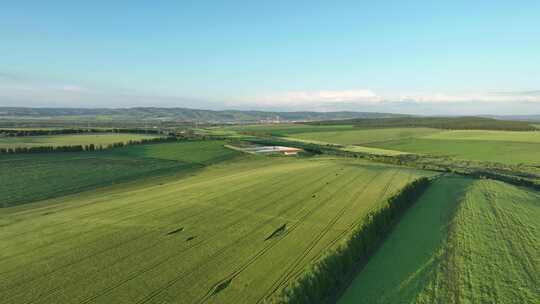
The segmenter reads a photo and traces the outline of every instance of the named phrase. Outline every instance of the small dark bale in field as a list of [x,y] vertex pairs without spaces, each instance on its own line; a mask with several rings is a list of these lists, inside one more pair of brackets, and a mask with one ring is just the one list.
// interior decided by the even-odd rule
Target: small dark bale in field
[[278,236],[284,233],[286,229],[286,224],[284,224],[278,228],[270,235],[265,239],[265,241]]
[[232,279],[229,279],[217,285],[214,289],[214,290],[212,294],[214,295],[218,293],[228,287],[232,281]]
[[179,232],[181,232],[185,229],[182,227],[179,228],[168,232],[167,235],[171,235]]
[[189,236],[186,240],[186,241],[190,241],[196,238],[196,236]]

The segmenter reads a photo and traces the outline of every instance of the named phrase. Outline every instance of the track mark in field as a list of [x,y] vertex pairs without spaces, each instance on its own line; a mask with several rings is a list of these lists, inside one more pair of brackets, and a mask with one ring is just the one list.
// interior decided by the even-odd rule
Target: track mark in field
[[[163,210],[172,207],[179,205],[175,202],[176,203],[159,208],[154,209],[146,212],[140,213],[140,212],[117,221],[104,226],[100,227],[102,230],[107,230],[103,228],[114,226],[127,220],[133,219],[141,216],[150,214],[154,212]],[[72,237],[63,239],[59,242],[45,244],[37,248],[34,247],[33,250],[46,248],[62,242],[76,238],[88,233],[95,232],[95,229],[90,229],[86,231],[72,236]],[[26,251],[19,254],[13,254],[10,256],[0,259],[0,262],[13,257],[17,257],[22,254],[26,254],[33,253],[30,251]],[[217,194],[210,197],[210,202],[220,198],[224,195]],[[268,186],[269,189],[274,186],[279,184],[284,181],[279,179]],[[230,192],[226,194],[234,193],[242,191],[246,188],[248,188],[251,186],[247,186]],[[212,212],[212,210],[204,210],[196,214],[196,216],[206,213]],[[141,201],[136,203],[145,203],[155,198],[150,198],[147,200]],[[66,224],[69,222],[65,222],[58,225]],[[187,208],[193,207],[188,205]]]
[[[157,262],[137,272],[133,273],[123,280],[107,288],[100,293],[82,300],[82,303],[88,303],[99,297],[109,293],[139,276],[154,269],[161,265],[178,256],[177,253],[183,253],[190,249],[198,247],[209,242],[213,239],[220,236],[217,234],[212,237],[201,241],[186,249],[168,256],[164,259]],[[257,213],[271,206],[275,205],[275,203],[281,201],[298,190],[294,189],[292,191],[288,192],[274,200],[268,202],[268,204],[264,205],[254,212]],[[155,249],[155,245],[153,244],[135,253],[133,253],[115,260],[114,262],[107,265],[108,267],[122,261],[131,256],[151,249]],[[226,248],[233,247],[239,241],[247,237],[249,235],[244,235],[244,236],[224,247],[219,249],[222,250],[211,257],[214,258],[224,253]],[[223,231],[230,228],[239,223],[250,215],[243,216],[229,225],[218,230]],[[331,173],[317,178],[313,181],[307,179],[305,185],[300,185],[301,188],[315,182],[315,183],[328,177]],[[274,218],[271,218],[260,224],[255,228],[259,229],[268,223]],[[201,264],[191,270],[192,273],[204,264]],[[176,281],[180,280],[184,275],[184,274],[175,280]],[[281,213],[277,216],[283,215],[286,211],[286,210]],[[38,299],[27,302],[32,303]],[[50,293],[44,296],[52,295]],[[162,292],[158,290],[158,294]]]
[[[338,236],[331,241],[320,254],[312,258],[312,262],[319,258],[323,251],[327,250],[332,247],[344,237],[346,233],[353,230],[363,219],[358,219],[360,220],[354,221],[349,225],[348,229],[346,229],[339,233]],[[383,194],[381,196],[380,194],[381,200],[379,201],[384,200],[385,196],[386,198],[386,193],[389,186],[388,185],[393,181],[397,174],[398,170],[396,170],[392,175],[389,180],[385,185],[382,190]],[[369,211],[370,210],[366,210],[366,215]],[[300,274],[295,274],[295,276],[296,276]],[[407,182],[405,185],[408,184]]]
[[[265,293],[256,303],[260,303],[273,294],[281,288],[292,278],[299,272],[300,272],[304,269],[296,269],[301,263],[324,237],[345,213],[350,207],[349,203],[344,205],[339,211],[328,223],[321,231],[308,245],[308,246],[295,260],[285,271],[283,276],[276,280]],[[374,177],[369,180],[361,189],[355,196],[360,196],[383,172],[378,172]]]
[[[254,255],[245,263],[234,271],[228,276],[220,282],[228,280],[232,280],[239,275],[246,269],[254,263],[267,252],[274,247],[277,243],[290,234],[317,210],[333,198],[333,194],[338,193],[343,189],[345,189],[350,185],[355,182],[357,175],[354,175],[351,180],[347,182],[333,192],[331,196],[330,194],[327,199],[323,200],[316,205],[312,208],[290,227],[290,229],[286,230],[282,238],[276,239],[271,243],[260,250]],[[203,303],[209,300],[212,294],[210,289],[197,303]],[[325,187],[323,185],[318,189],[320,190]]]
[[[61,225],[72,224],[73,220],[69,220],[62,222],[44,226],[31,230],[25,231],[21,233],[11,235],[5,238],[0,239],[0,241],[10,241],[18,237],[44,230],[45,229],[61,226]],[[245,186],[223,194],[223,193],[213,196],[209,199],[214,199],[222,197],[224,195],[228,195],[243,191],[251,187],[259,185],[266,183],[266,181],[256,181],[252,184],[250,183]],[[105,209],[100,211],[88,214],[85,216],[76,218],[78,221],[98,215],[125,208],[127,206],[121,205],[114,208]],[[108,202],[110,201],[110,197],[102,199],[98,199],[82,206],[73,207],[73,209],[89,207],[98,203]],[[161,198],[165,195],[161,194],[160,195],[152,196],[145,200],[134,202],[136,203],[130,203],[130,206],[142,204],[149,201]],[[173,190],[166,195],[172,195],[184,189],[178,190]],[[278,184],[285,181],[282,179],[278,179],[274,184]],[[154,187],[152,187],[144,189],[150,189]]]
[[[257,260],[261,256],[274,246],[281,239],[272,239],[269,244],[265,246],[258,252],[248,260],[248,262],[243,265],[238,269],[224,279],[218,282],[215,286],[230,279],[231,281],[245,269]],[[160,294],[178,282],[184,277],[197,269],[201,266],[197,266],[192,269],[190,273],[184,273],[171,280],[164,286],[156,290],[146,297],[136,303],[139,304],[147,303]],[[235,246],[237,242],[249,236],[248,233],[237,240],[222,248],[221,247],[219,252],[209,260],[214,259],[225,252],[228,248]],[[200,303],[207,301],[213,294],[213,287],[197,302]],[[292,191],[284,195],[279,199],[275,200],[277,203],[296,191]],[[317,179],[311,183],[315,183],[326,178],[332,174],[330,173]],[[298,226],[301,221],[294,224],[292,229],[286,231],[285,236],[297,226]],[[270,218],[261,225],[257,226],[257,228],[263,227],[272,220]],[[288,210],[284,210],[279,214],[274,217],[275,218],[283,215]],[[322,185],[318,188],[320,190],[325,187]],[[318,209],[316,205],[314,209]]]
[[[110,266],[122,261],[123,260],[135,255],[155,248],[156,244],[160,244],[160,242],[155,242],[148,246],[143,249],[133,253],[124,256],[120,258],[115,260],[111,263],[106,266]],[[293,193],[293,191],[280,197],[274,201],[271,201],[267,204],[259,208],[256,212],[259,212],[265,209],[274,203],[283,199]],[[61,269],[66,267],[62,266],[48,273],[30,280],[33,281],[46,276],[56,272]],[[227,229],[240,222],[245,219],[247,215],[235,221],[230,225],[221,228],[223,229]],[[203,210],[195,215],[189,215],[182,219],[183,220],[193,216],[198,216],[202,214],[206,213],[207,210]],[[193,247],[198,247],[198,246],[210,241],[212,238],[197,244]],[[24,291],[16,294],[11,297],[12,298],[26,292]],[[315,180],[315,182],[326,177],[327,176],[322,176]],[[18,286],[29,282],[28,281],[24,282],[21,282]],[[167,206],[159,209],[164,209],[171,206]],[[309,179],[306,184],[309,184]],[[279,181],[274,184],[279,184]],[[55,291],[59,288],[54,288]],[[78,262],[72,263],[77,264]],[[193,248],[190,247],[186,249]],[[268,191],[271,193],[271,190]]]

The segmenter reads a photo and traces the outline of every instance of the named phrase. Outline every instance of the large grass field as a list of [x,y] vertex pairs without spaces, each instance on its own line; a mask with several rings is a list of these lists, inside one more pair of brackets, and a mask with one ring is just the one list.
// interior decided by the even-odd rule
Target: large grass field
[[358,303],[540,303],[540,221],[540,193],[493,181],[458,178],[443,178],[436,182],[407,213],[384,244],[351,285],[340,300],[339,304]]
[[507,164],[540,164],[540,143],[532,142],[523,142],[492,140],[491,141],[485,140],[468,140],[413,138],[414,139],[400,140],[370,144],[366,144],[369,147],[401,151],[413,153],[426,154],[452,157],[459,160],[466,160],[496,162]]
[[358,129],[320,132],[311,132],[292,134],[291,137],[307,140],[313,140],[335,144],[350,145],[361,145],[365,144],[395,140],[406,140],[410,138],[414,138],[441,132],[441,130],[426,128],[386,128],[362,129],[356,128]]
[[259,158],[237,162],[222,162],[201,170],[193,176],[151,184],[106,188],[0,210],[0,297],[2,303],[257,303],[285,286],[323,253],[349,232],[352,227],[362,221],[363,216],[413,179],[430,173],[420,171],[358,161],[323,158],[319,159]]
[[502,131],[480,130],[465,130],[453,131],[424,128],[375,128],[373,129],[345,129],[337,131],[306,132],[283,134],[291,139],[319,144],[327,143],[344,145],[346,150],[378,154],[395,155],[402,153],[412,153],[451,157],[460,160],[484,161],[508,164],[540,164],[540,131]]
[[78,134],[43,136],[32,136],[10,137],[0,137],[0,148],[30,147],[43,146],[60,146],[83,145],[93,144],[99,146],[105,146],[109,144],[124,142],[125,143],[131,140],[136,141],[138,140],[155,138],[156,135],[135,134],[123,133],[105,133],[103,134]]
[[224,147],[224,142],[218,141],[203,141],[201,142],[180,142],[130,146],[97,152],[26,154],[6,155],[0,156],[0,207],[5,207],[63,195],[89,189],[148,176],[188,171],[221,161],[234,158],[242,154]]

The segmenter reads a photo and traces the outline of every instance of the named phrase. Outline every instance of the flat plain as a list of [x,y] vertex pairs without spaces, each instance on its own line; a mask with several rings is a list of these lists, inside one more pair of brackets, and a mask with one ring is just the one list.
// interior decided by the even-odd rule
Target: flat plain
[[334,159],[305,159],[264,158],[220,163],[205,168],[193,176],[151,185],[102,189],[0,210],[0,278],[0,295],[3,303],[170,303],[179,301],[183,303],[257,303],[284,287],[308,265],[342,238],[365,214],[413,179],[431,173],[363,162]]

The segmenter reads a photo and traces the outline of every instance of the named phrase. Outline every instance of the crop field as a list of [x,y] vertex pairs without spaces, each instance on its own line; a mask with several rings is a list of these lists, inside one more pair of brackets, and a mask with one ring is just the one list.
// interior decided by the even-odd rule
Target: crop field
[[129,180],[154,175],[187,171],[224,160],[232,159],[242,154],[224,147],[224,142],[218,141],[204,141],[202,142],[180,142],[131,146],[96,152],[70,153],[49,153],[6,155],[0,156],[0,208],[58,196]]
[[91,144],[98,145],[105,145],[122,142],[125,143],[131,140],[135,141],[138,140],[155,138],[155,135],[136,134],[118,133],[107,133],[103,134],[86,134],[42,136],[32,136],[10,137],[0,137],[0,148],[30,147],[43,146],[59,146],[82,145],[87,145]]
[[192,176],[142,186],[112,187],[0,210],[0,298],[6,303],[258,303],[282,288],[359,223],[368,211],[378,207],[383,200],[414,179],[432,173],[358,161],[323,158],[299,159],[277,158],[256,158],[238,162],[222,162],[205,168]]
[[540,233],[540,193],[490,180],[475,180],[455,177],[439,179],[409,211],[399,223],[381,248],[360,273],[339,301],[340,304],[355,303],[540,303]]

